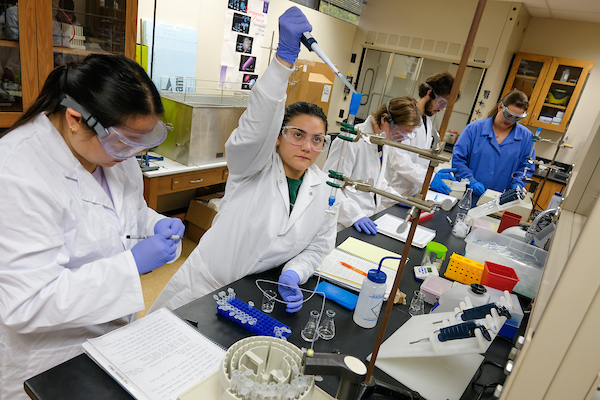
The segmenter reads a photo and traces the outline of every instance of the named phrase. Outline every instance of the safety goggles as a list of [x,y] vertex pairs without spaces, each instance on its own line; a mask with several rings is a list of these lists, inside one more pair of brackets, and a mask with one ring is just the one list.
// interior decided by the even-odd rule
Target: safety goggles
[[432,86],[426,83],[425,82],[426,87],[432,91],[433,96],[431,96],[439,109],[442,110],[446,108],[448,103],[448,99],[438,95],[435,91]]
[[81,114],[83,120],[89,128],[94,130],[97,134],[100,143],[108,155],[117,159],[126,159],[146,150],[157,146],[165,140],[167,136],[167,129],[165,124],[160,120],[154,128],[150,130],[141,131],[121,126],[113,126],[106,128],[90,114],[87,110],[67,94],[59,104],[73,109]]
[[293,126],[284,126],[282,129],[281,134],[284,138],[292,144],[296,146],[301,146],[308,141],[309,141],[312,150],[319,152],[327,150],[329,146],[329,141],[328,137],[322,134],[311,134],[306,132],[300,128]]
[[396,142],[400,142],[404,140],[409,140],[415,137],[416,133],[415,127],[403,126],[399,125],[395,125],[394,127],[390,129],[390,138]]
[[522,114],[517,114],[512,111],[506,107],[502,102],[501,106],[504,118],[508,121],[513,122],[517,122],[521,120],[527,116],[527,111]]

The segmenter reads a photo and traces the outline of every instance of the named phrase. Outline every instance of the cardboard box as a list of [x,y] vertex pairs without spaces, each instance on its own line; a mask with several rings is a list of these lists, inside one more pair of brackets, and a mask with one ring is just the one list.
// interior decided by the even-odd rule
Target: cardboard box
[[185,237],[197,243],[205,232],[209,229],[215,216],[216,216],[217,212],[206,205],[210,199],[222,197],[223,193],[214,193],[211,194],[192,199],[185,217],[185,219],[188,223],[185,234]]
[[307,60],[298,59],[295,64],[298,69],[293,74],[290,80],[294,84],[288,86],[287,93],[288,98],[287,105],[300,101],[303,101],[316,104],[323,109],[325,115],[327,115],[335,77],[333,72],[325,63]]

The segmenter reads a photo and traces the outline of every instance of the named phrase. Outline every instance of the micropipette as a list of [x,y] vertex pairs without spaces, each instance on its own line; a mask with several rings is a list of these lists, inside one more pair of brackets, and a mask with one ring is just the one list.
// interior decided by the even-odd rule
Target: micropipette
[[307,47],[309,51],[313,51],[322,59],[324,63],[328,65],[331,69],[354,94],[356,91],[352,85],[344,76],[335,66],[330,60],[319,46],[314,38],[310,32],[304,32],[301,39],[302,43]]

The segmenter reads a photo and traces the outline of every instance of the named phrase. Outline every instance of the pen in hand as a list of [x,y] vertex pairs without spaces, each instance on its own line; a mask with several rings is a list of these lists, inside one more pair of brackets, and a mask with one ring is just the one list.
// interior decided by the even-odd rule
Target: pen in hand
[[[146,239],[151,237],[154,235],[127,235],[126,238],[129,239]],[[169,237],[169,239],[174,240],[181,239],[181,237],[176,235],[173,235]]]
[[346,267],[364,276],[367,276],[367,273],[344,262],[340,261],[341,264]]

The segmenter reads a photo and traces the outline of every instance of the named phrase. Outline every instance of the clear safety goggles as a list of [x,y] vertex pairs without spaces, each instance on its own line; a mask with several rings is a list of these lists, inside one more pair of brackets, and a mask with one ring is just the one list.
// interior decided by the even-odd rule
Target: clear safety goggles
[[329,139],[326,135],[320,134],[311,134],[306,132],[300,128],[293,126],[284,126],[281,131],[282,136],[292,144],[296,146],[301,146],[308,141],[309,141],[312,150],[319,152],[322,152],[328,149],[329,145]]
[[439,109],[442,110],[446,108],[448,103],[448,99],[438,95],[435,91],[432,86],[426,83],[425,82],[426,87],[431,90],[434,98],[433,99]]
[[517,122],[521,120],[527,116],[527,111],[522,114],[517,114],[512,111],[506,107],[502,102],[501,104],[502,110],[504,118],[508,121],[513,122]]
[[416,128],[414,127],[395,125],[392,129],[390,126],[390,138],[396,142],[400,142],[404,140],[409,140],[415,137],[416,133]]
[[150,130],[141,131],[121,126],[113,126],[106,128],[99,122],[82,106],[69,96],[65,95],[64,99],[61,101],[61,105],[71,108],[80,113],[87,126],[95,131],[101,145],[108,155],[117,159],[126,159],[146,150],[157,146],[163,142],[167,136],[167,129],[165,124],[160,120],[154,128]]

